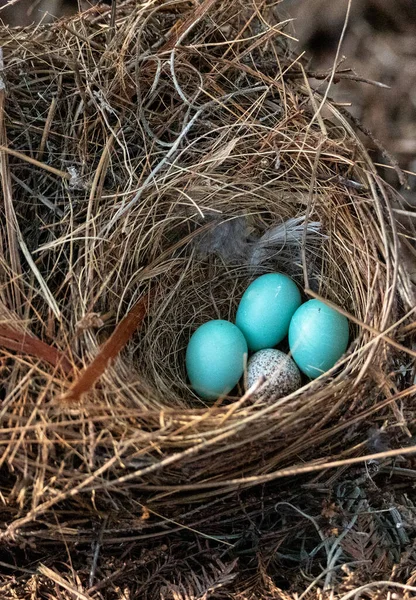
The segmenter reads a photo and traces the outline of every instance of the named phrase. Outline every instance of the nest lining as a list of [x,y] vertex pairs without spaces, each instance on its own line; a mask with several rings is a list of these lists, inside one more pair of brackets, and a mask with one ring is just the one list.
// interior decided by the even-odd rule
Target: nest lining
[[[5,62],[3,74],[7,92],[3,128],[13,155],[9,156],[11,192],[5,197],[3,315],[17,332],[35,335],[64,354],[76,369],[72,377],[29,354],[3,352],[4,401],[2,442],[9,444],[6,461],[13,474],[3,492],[20,511],[4,523],[4,539],[73,540],[70,533],[56,535],[54,507],[66,506],[66,522],[76,521],[80,509],[93,521],[108,512],[113,540],[122,513],[132,525],[137,508],[136,494],[154,510],[176,515],[180,507],[224,494],[239,514],[238,490],[278,477],[282,468],[294,473],[299,465],[311,467],[330,458],[348,459],[361,454],[369,415],[388,428],[396,428],[398,412],[388,397],[407,382],[396,370],[402,358],[384,339],[376,338],[366,326],[353,326],[354,338],[342,366],[284,399],[266,402],[235,399],[220,406],[204,406],[187,387],[183,353],[191,332],[209,318],[233,318],[238,301],[255,274],[279,269],[379,332],[392,328],[409,302],[409,284],[397,257],[397,228],[391,216],[391,195],[344,115],[328,100],[325,106],[327,120],[315,116],[322,96],[312,92],[298,62],[285,50],[286,24],[279,24],[274,8],[247,6],[234,0],[215,10],[209,1],[194,9],[184,3],[127,3],[119,10],[114,28],[109,28],[111,9],[91,10],[83,18],[34,31],[2,31]],[[61,399],[75,377],[92,361],[118,322],[148,293],[146,318],[117,358],[77,405],[67,405]],[[247,257],[248,243],[291,219],[320,224],[320,239],[308,233],[293,244],[285,242],[273,248],[254,269]],[[76,539],[89,540],[92,529],[85,524]],[[215,233],[230,222],[229,234],[219,242]],[[47,528],[32,525],[41,516]],[[9,225],[14,214],[18,227]]]

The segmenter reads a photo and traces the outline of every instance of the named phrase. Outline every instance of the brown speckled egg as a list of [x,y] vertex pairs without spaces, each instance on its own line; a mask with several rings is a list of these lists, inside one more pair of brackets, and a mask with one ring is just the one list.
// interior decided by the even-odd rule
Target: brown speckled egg
[[301,386],[301,376],[299,370],[293,360],[286,354],[276,349],[264,349],[257,352],[249,359],[247,367],[247,384],[249,389],[262,375],[266,378],[266,382],[260,394],[275,398],[279,398],[287,395],[293,392]]

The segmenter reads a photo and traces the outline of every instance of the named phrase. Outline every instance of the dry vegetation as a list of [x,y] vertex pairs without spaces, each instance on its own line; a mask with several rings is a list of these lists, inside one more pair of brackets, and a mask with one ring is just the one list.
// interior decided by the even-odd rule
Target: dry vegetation
[[[364,0],[353,3],[348,28],[342,48],[342,63],[339,68],[352,67],[357,75],[379,81],[390,87],[384,88],[358,84],[348,79],[340,80],[330,92],[337,100],[351,103],[350,109],[399,160],[402,166],[415,171],[416,146],[415,141],[416,103],[415,104],[416,77],[414,66],[415,57],[416,17],[413,0],[398,0],[393,3],[386,0]],[[331,67],[345,15],[345,3],[326,0],[286,0],[283,4],[289,16],[294,18],[294,27],[301,47],[306,49],[311,60],[311,68],[324,70]],[[365,144],[375,150],[368,138]],[[411,183],[414,191],[416,184],[416,177]]]
[[[311,87],[307,66],[287,49],[292,30],[275,7],[259,2],[206,0],[198,5],[185,2],[124,2],[116,10],[103,5],[52,26],[0,31],[4,60],[0,98],[2,209],[1,235],[0,362],[2,382],[0,580],[2,598],[116,599],[141,598],[311,598],[335,596],[347,600],[366,584],[371,595],[413,586],[416,510],[411,500],[414,481],[414,366],[415,292],[400,254],[410,232],[395,220],[393,210],[407,211],[398,193],[381,179],[345,110]],[[323,296],[350,315],[354,340],[340,366],[286,398],[266,402],[237,390],[234,396],[207,407],[187,388],[183,351],[194,327],[210,318],[232,318],[241,293],[255,273],[280,269],[292,275],[308,295]],[[296,217],[301,235],[285,236],[253,266],[247,250],[276,225],[290,226]],[[336,73],[329,71],[321,76],[329,84]]]

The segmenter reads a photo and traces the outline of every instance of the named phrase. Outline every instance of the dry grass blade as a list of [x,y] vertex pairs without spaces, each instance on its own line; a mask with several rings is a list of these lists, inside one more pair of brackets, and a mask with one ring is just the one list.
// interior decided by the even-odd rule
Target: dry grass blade
[[[4,79],[4,67],[3,50],[0,46],[0,172],[3,196],[5,222],[5,226],[7,239],[7,252],[6,256],[11,266],[12,271],[15,277],[19,278],[21,271],[21,265],[18,251],[16,225],[14,217],[11,180],[6,151],[7,136],[5,126],[5,101],[6,97],[5,92],[6,87]],[[14,296],[14,302],[18,307],[22,302],[21,294],[20,283],[18,279],[12,289]]]
[[71,175],[44,163],[40,162],[40,161],[9,148],[4,145],[0,145],[0,152],[5,153],[20,159],[31,164],[47,171],[64,179],[69,180],[71,179]]
[[57,573],[51,569],[44,565],[40,565],[38,570],[40,574],[55,582],[59,587],[64,589],[70,593],[72,598],[76,600],[92,600],[92,597],[89,595],[79,591],[72,585]]
[[[410,355],[411,356],[416,357],[416,351],[397,342],[389,337],[386,333],[377,331],[376,329],[358,319],[348,312],[333,303],[326,300],[318,294],[307,288],[306,287],[305,293],[313,298],[317,299],[327,304],[335,310],[346,317],[352,322],[369,331],[378,338],[381,338],[400,351]],[[416,311],[416,307],[415,307],[407,313],[403,318],[403,320],[407,319]],[[400,324],[400,320],[391,327],[396,329]]]

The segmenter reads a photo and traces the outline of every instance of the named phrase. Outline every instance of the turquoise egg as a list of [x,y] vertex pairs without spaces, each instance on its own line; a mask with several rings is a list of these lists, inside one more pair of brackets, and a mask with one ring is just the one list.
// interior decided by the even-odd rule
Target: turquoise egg
[[280,342],[287,335],[291,318],[301,303],[301,297],[298,287],[288,276],[278,273],[272,273],[260,276],[251,283],[243,295],[238,308],[236,318],[236,324],[246,338],[249,349],[253,351],[268,348],[272,348]]
[[313,299],[303,304],[294,314],[289,327],[289,344],[292,356],[301,371],[311,378],[315,378],[333,367],[347,349],[349,337],[349,328],[348,319],[327,305],[320,301]]
[[224,320],[212,320],[199,327],[192,336],[187,347],[186,358],[186,367],[191,386],[201,398],[212,400],[229,393],[234,387],[242,376],[248,351],[246,341],[240,330],[231,322]]

